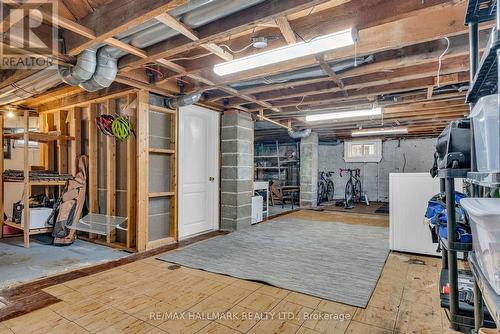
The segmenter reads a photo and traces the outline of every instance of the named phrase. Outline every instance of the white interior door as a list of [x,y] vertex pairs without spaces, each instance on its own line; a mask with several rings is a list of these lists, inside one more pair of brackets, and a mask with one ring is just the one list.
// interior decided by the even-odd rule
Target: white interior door
[[212,230],[218,229],[218,212],[219,194],[218,190],[219,178],[218,164],[219,136],[219,117],[218,113],[202,107],[192,105],[180,108],[179,115],[179,205],[178,227],[180,239]]

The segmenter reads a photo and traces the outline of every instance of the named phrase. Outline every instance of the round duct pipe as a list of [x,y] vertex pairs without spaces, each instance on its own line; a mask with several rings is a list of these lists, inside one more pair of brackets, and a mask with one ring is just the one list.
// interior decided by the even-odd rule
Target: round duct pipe
[[85,50],[78,55],[76,65],[72,67],[58,65],[58,70],[61,77],[62,81],[70,85],[75,86],[90,79],[94,73],[96,68],[96,51],[88,49],[90,50]]
[[295,131],[293,129],[289,129],[288,132],[288,134],[291,138],[296,139],[305,138],[309,136],[312,132],[313,131],[309,128],[306,128],[306,129]]
[[106,48],[100,48],[97,54],[97,64],[95,72],[91,79],[79,84],[80,87],[88,91],[93,92],[110,86],[113,81],[115,80],[118,69],[117,66],[117,59],[113,57],[108,54]]
[[196,93],[188,95],[187,95],[165,99],[165,106],[171,109],[176,109],[179,107],[188,106],[186,105],[191,105],[198,102],[201,97],[202,93]]

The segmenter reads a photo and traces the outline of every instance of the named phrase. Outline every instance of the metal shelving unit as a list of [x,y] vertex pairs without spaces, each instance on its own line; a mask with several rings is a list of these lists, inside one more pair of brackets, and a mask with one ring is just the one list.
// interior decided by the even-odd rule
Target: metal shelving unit
[[498,92],[498,71],[497,52],[500,47],[500,37],[496,28],[492,32],[486,49],[479,65],[478,70],[474,77],[466,98],[466,102],[471,103],[475,103],[483,96],[494,94]]
[[[286,174],[292,167],[296,167],[298,173],[300,166],[300,149],[299,142],[282,142],[276,141],[272,143],[256,143],[255,152],[261,152],[254,156],[254,169],[255,175],[254,179],[260,181],[267,181],[271,179],[275,179],[286,182],[283,185],[298,185],[298,178],[296,181],[297,184],[288,184],[288,175]],[[296,154],[294,159],[291,159],[281,153],[283,147],[291,147]],[[273,154],[266,153],[262,153],[264,151],[269,151],[269,146],[272,146]],[[258,172],[263,171],[264,178],[260,177],[261,173]],[[267,178],[266,179],[266,174],[272,176]]]
[[[481,97],[492,94],[499,94],[498,90],[500,46],[500,37],[498,33],[500,29],[500,8],[496,0],[469,0],[468,3],[465,24],[469,27],[470,49],[470,63],[471,83],[466,100],[472,108]],[[477,332],[483,326],[493,327],[500,326],[500,298],[489,284],[477,263],[474,252],[470,252],[468,257],[469,263],[474,279],[474,331]],[[480,187],[500,187],[500,173],[481,173],[477,171],[474,143],[474,129],[472,125],[471,130],[471,170],[466,177],[472,184],[473,196],[480,197]],[[496,25],[492,32],[486,49],[479,63],[478,27],[479,23],[495,20]],[[489,314],[494,322],[489,321]],[[487,310],[482,306],[486,305]]]
[[[457,253],[462,252],[467,253],[470,249],[470,245],[468,248],[465,244],[457,242],[457,236],[455,232],[457,224],[456,218],[455,185],[455,178],[465,178],[470,170],[466,169],[443,169],[438,171],[438,176],[441,182],[440,187],[441,192],[446,194],[446,204],[447,220],[448,236],[447,240],[441,239],[440,243],[444,250],[442,253],[442,267],[440,283],[441,292],[444,285],[449,284],[449,294],[447,298],[441,298],[441,306],[448,310],[452,329],[472,328],[474,324],[474,319],[472,315],[472,307],[465,303],[459,301],[459,293],[458,289],[459,275]],[[461,275],[467,275],[467,272],[461,272]],[[444,297],[442,293],[440,297]]]

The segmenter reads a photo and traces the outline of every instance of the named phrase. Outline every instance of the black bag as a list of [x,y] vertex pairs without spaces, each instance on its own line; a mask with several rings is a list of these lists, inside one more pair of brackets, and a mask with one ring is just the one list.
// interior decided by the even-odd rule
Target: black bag
[[463,120],[452,121],[443,131],[438,138],[436,146],[437,169],[443,169],[451,168],[458,169],[470,169],[471,165],[471,124],[470,119],[461,119]]

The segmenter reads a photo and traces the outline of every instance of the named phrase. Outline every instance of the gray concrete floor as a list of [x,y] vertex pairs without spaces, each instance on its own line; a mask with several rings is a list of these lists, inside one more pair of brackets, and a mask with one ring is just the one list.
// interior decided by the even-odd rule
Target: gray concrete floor
[[23,242],[22,237],[13,237],[11,238],[5,238],[0,240],[0,290],[21,283],[79,268],[117,259],[127,256],[128,253],[120,251],[104,246],[80,240],[76,240],[72,245],[61,247],[51,245],[47,245],[31,237],[29,249],[23,247]]
[[[281,204],[277,204],[274,206],[269,205],[269,216],[271,216],[279,214],[290,211],[292,211],[292,205],[290,204],[286,204],[283,208]],[[298,209],[298,205],[294,205],[294,209]]]

